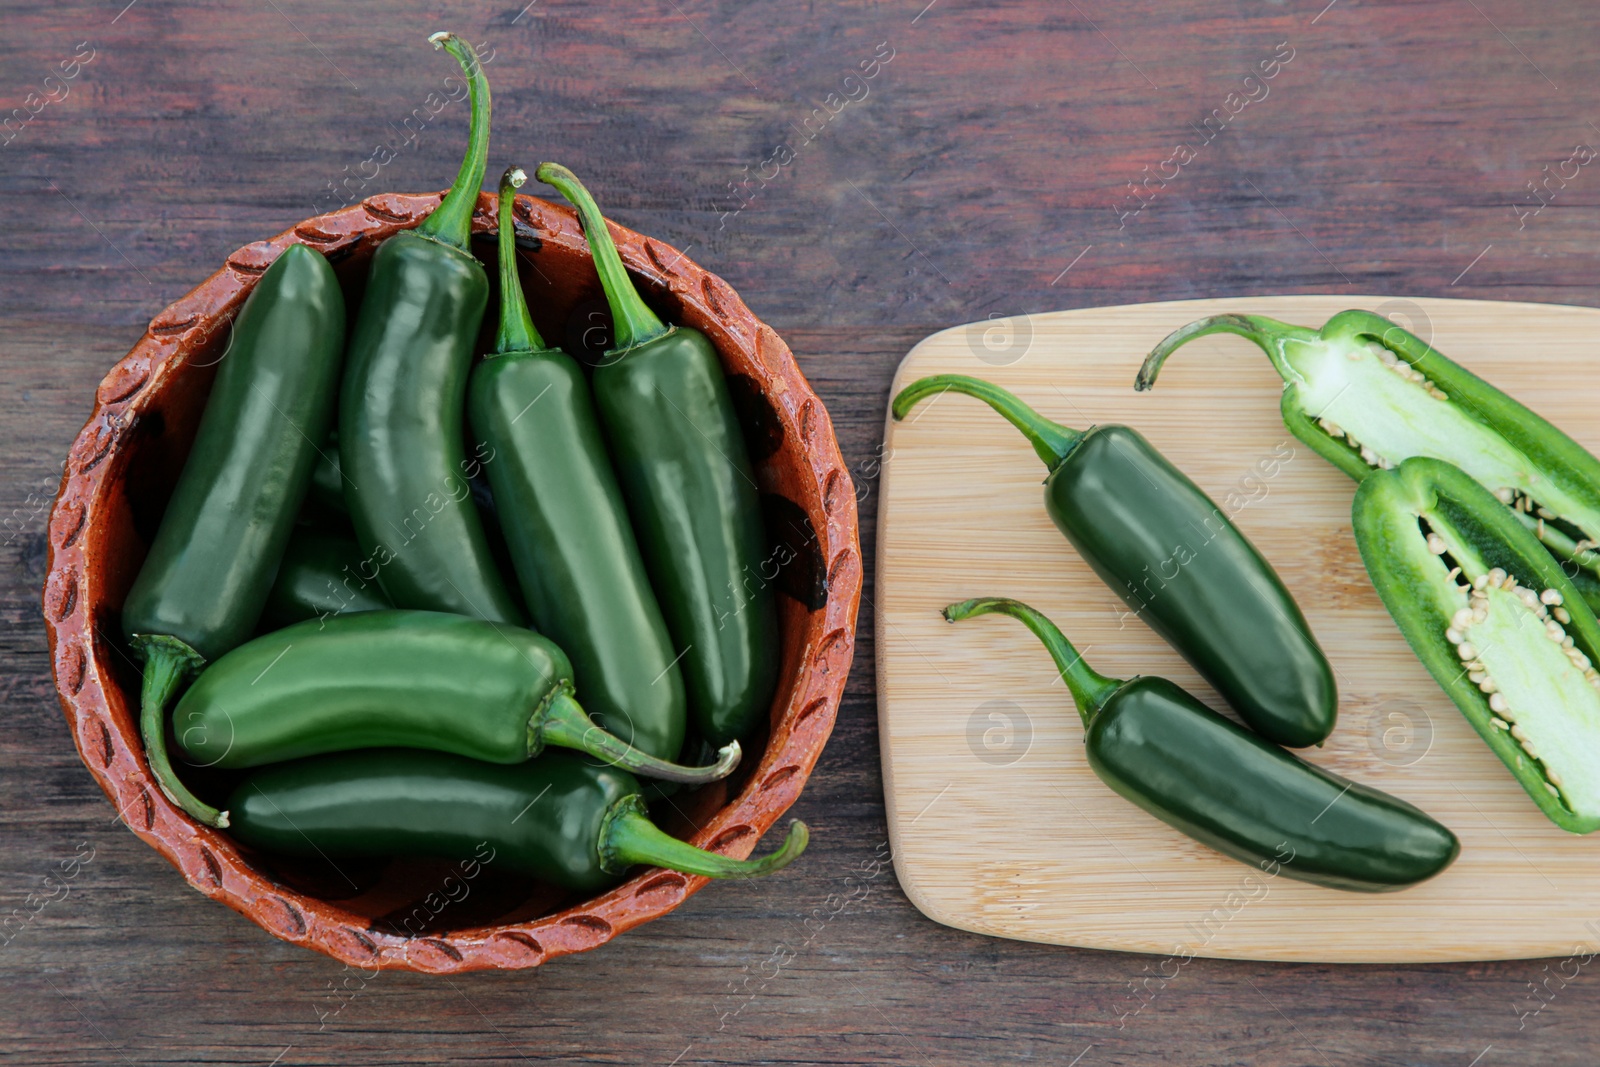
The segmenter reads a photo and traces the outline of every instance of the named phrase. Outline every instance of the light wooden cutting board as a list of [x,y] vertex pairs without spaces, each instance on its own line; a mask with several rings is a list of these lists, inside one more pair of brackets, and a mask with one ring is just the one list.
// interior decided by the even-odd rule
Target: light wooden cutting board
[[899,367],[895,389],[925,374],[961,371],[1005,385],[1049,417],[1077,428],[1117,421],[1136,427],[1209,493],[1279,570],[1334,665],[1340,690],[1339,722],[1327,745],[1305,757],[1417,804],[1460,836],[1462,855],[1442,876],[1397,894],[1351,894],[1264,875],[1195,843],[1110,792],[1085,764],[1079,718],[1044,649],[1017,621],[995,615],[950,626],[938,614],[946,603],[983,594],[1019,597],[1047,613],[1103,675],[1165,675],[1220,709],[1216,694],[1100,582],[1055,529],[1043,509],[1043,466],[1019,433],[981,402],[951,393],[924,402],[904,423],[888,420],[879,517],[876,612],[879,713],[889,823],[896,871],[909,898],[931,919],[969,931],[1047,943],[1170,954],[1277,960],[1403,962],[1564,956],[1600,941],[1600,835],[1572,837],[1548,823],[1415,659],[1370,586],[1352,538],[1348,512],[1354,484],[1287,433],[1277,413],[1282,384],[1259,349],[1238,337],[1201,338],[1171,357],[1153,393],[1135,394],[1131,385],[1144,354],[1173,328],[1217,312],[1257,312],[1311,327],[1352,306],[1384,312],[1561,426],[1592,451],[1600,448],[1600,310],[1524,303],[1310,296],[1171,302],[1036,315],[946,330],[919,343]]

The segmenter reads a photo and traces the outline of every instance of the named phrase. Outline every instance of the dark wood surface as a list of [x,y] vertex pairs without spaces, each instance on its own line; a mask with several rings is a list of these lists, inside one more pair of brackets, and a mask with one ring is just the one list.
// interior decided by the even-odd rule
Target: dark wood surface
[[[1452,966],[1338,967],[1191,961],[1163,986],[1154,959],[983,939],[926,921],[873,862],[884,842],[869,585],[853,678],[833,739],[796,810],[815,833],[809,857],[778,878],[716,886],[602,950],[526,973],[362,976],[272,937],[189,889],[167,863],[118,825],[64,730],[48,671],[39,600],[47,505],[95,384],[155,314],[240,246],[335,204],[328,183],[371,175],[375,145],[400,148],[359,193],[442,187],[463,144],[464,107],[427,108],[451,67],[423,39],[443,27],[493,47],[494,164],[560,159],[589,179],[618,221],[675,244],[726,279],[786,338],[829,408],[862,490],[863,551],[872,558],[876,454],[890,374],[912,343],[936,329],[994,315],[1172,298],[1282,292],[1463,296],[1593,304],[1600,300],[1600,170],[1568,162],[1537,216],[1530,187],[1600,138],[1593,68],[1600,31],[1587,4],[1550,0],[1060,0],[993,7],[968,0],[739,4],[707,0],[349,5],[73,1],[0,5],[0,108],[23,107],[30,91],[56,95],[0,148],[0,520],[4,716],[0,716],[0,914],[19,908],[69,856],[94,855],[0,952],[0,1060],[27,1064],[672,1063],[1430,1064],[1593,1063],[1600,1022],[1600,977],[1559,960]],[[44,77],[92,49],[93,58],[63,86]],[[1197,129],[1215,108],[1229,121],[1208,143]],[[417,107],[428,123],[409,145],[403,124]],[[1293,49],[1269,82],[1244,78]],[[1142,208],[1126,186],[1152,173]],[[1230,92],[1259,98],[1230,115]]]

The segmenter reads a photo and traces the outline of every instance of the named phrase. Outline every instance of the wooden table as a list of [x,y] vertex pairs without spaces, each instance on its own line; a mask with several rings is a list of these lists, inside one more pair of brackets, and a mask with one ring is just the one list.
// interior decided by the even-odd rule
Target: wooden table
[[[30,121],[0,131],[1,290],[0,501],[5,714],[0,717],[0,914],[19,908],[62,859],[91,854],[65,896],[46,905],[0,952],[0,1058],[19,1063],[672,1063],[1430,1064],[1591,1063],[1600,1025],[1600,978],[1561,960],[1454,966],[1351,967],[1191,961],[1162,983],[1157,958],[1061,949],[968,936],[924,920],[871,861],[884,855],[870,604],[864,604],[856,667],[832,742],[796,811],[815,831],[808,859],[772,880],[717,886],[605,949],[532,972],[443,979],[389,972],[370,978],[283,943],[188,889],[165,861],[122,829],[71,747],[49,678],[39,603],[46,509],[95,384],[155,314],[242,245],[339,203],[335,196],[441,187],[455,171],[466,116],[459,102],[428,110],[451,67],[423,39],[445,26],[493,47],[494,165],[557,158],[587,177],[619,221],[672,242],[727,279],[789,342],[829,408],[860,488],[864,549],[871,559],[877,451],[888,382],[899,357],[929,331],[990,316],[1146,300],[1278,292],[1363,292],[1594,303],[1600,298],[1600,176],[1585,166],[1600,135],[1592,66],[1600,32],[1584,5],[1543,0],[1277,0],[1071,0],[992,7],[963,0],[747,5],[680,0],[639,5],[392,3],[381,14],[291,0],[235,5],[112,0],[0,5],[0,102],[54,94]],[[65,61],[72,79],[44,82]]]

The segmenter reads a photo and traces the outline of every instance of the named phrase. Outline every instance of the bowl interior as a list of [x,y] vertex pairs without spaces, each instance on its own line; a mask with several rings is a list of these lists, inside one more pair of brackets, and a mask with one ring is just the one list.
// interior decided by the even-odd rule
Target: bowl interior
[[[653,817],[667,830],[702,845],[742,856],[799,790],[831,725],[848,660],[860,583],[853,494],[822,411],[775,334],[755,320],[727,287],[663,246],[618,228],[617,235],[641,292],[663,319],[705,330],[722,356],[762,495],[783,644],[780,680],[766,734],[751,741],[741,768],[726,781],[665,796],[651,804]],[[141,565],[187,453],[244,291],[286,241],[281,238],[242,250],[191,299],[231,271],[246,278],[240,290],[185,317],[181,301],[154,321],[145,342],[162,340],[163,319],[177,322],[173,353],[150,356],[145,384],[120,407],[103,384],[96,414],[110,425],[94,478],[81,549],[89,572],[83,607],[105,703],[86,707],[57,655],[58,684],[86,761],[121,804],[110,756],[100,768],[86,744],[82,715],[101,715],[120,740],[136,740],[139,673],[120,637],[120,607]],[[416,860],[303,862],[257,854],[190,823],[205,840],[204,878],[163,847],[196,886],[243,911],[275,933],[307,935],[313,919],[326,918],[354,934],[355,948],[308,937],[313,946],[343,958],[377,956],[380,965],[417,966],[405,952],[385,960],[385,944],[417,938],[448,948],[437,970],[516,964],[462,954],[512,927],[537,931],[584,904],[551,887],[472,865]],[[610,316],[587,252],[569,212],[540,200],[517,199],[521,279],[536,325],[546,339],[591,365],[609,345]],[[438,198],[396,198],[380,212],[364,205],[302,224],[289,237],[319,248],[336,267],[353,326],[372,252],[383,236],[422,217],[416,206]],[[632,906],[598,921],[605,936],[670,908],[705,880],[647,871],[599,902],[631,893]],[[475,219],[474,252],[495,279],[494,197],[484,196]],[[223,773],[179,769],[201,796],[222,796],[231,780]],[[300,917],[288,923],[252,910],[266,892]],[[499,306],[496,292],[485,317],[479,351],[491,343]],[[47,613],[65,554],[53,538]],[[229,864],[235,860],[248,883],[239,894],[225,892]],[[144,807],[161,806],[164,821],[182,817],[161,798],[141,789]],[[562,952],[546,932],[531,963]],[[93,418],[73,451],[80,454],[97,429]],[[73,464],[57,512],[70,507]],[[835,675],[814,686],[808,679],[819,668]],[[145,837],[162,838],[149,812]],[[116,745],[105,729],[106,754]]]

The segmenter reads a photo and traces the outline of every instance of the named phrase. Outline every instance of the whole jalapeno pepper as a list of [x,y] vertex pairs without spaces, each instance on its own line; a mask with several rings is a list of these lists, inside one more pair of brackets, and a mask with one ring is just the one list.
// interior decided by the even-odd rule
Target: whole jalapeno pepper
[[324,439],[333,414],[344,333],[344,298],[331,268],[322,255],[300,244],[287,247],[256,283],[234,323],[229,350],[222,359],[193,444],[149,552],[122,608],[123,633],[144,664],[140,728],[152,776],[171,801],[201,822],[221,827],[223,815],[188,791],[171,767],[166,740],[166,708],[185,681],[205,664],[249,638],[260,617],[309,480],[316,453],[313,443]]
[[597,723],[654,756],[676,759],[683,746],[687,720],[685,692],[677,656],[644,567],[604,441],[586,377],[576,359],[544,344],[532,322],[518,277],[513,210],[515,191],[527,180],[523,169],[512,167],[501,180],[498,205],[501,314],[494,350],[473,370],[467,406],[475,438],[497,458],[487,469],[513,563],[535,627],[555,641],[571,659],[576,685]]
[[1168,355],[1194,338],[1220,333],[1239,334],[1262,348],[1285,383],[1281,403],[1282,420],[1296,437],[1357,481],[1415,455],[1445,460],[1465,471],[1511,507],[1558,561],[1593,609],[1600,607],[1600,460],[1547,420],[1437,351],[1426,341],[1371,311],[1350,310],[1334,315],[1318,332],[1258,315],[1227,314],[1200,320],[1174,331],[1153,350],[1138,373],[1135,389],[1151,389]]
[[436,857],[451,860],[473,859],[577,891],[591,892],[616,884],[631,866],[646,864],[712,878],[746,878],[767,875],[785,866],[804,852],[809,836],[805,824],[795,819],[781,848],[759,860],[741,860],[702,850],[665,833],[649,820],[636,778],[617,767],[592,765],[570,754],[552,753],[524,766],[497,766],[436,752],[376,749],[313,758],[263,769],[247,777],[229,799],[237,839],[270,852],[327,857]]
[[397,746],[438,749],[489,762],[514,763],[535,757],[548,745],[574,748],[620,766],[669,780],[700,783],[725,777],[740,761],[739,743],[731,741],[711,767],[686,767],[660,760],[597,727],[574,697],[570,662],[555,644],[525,628],[442,613],[395,609],[314,619],[258,637],[223,656],[201,673],[174,709],[174,728],[179,746],[195,765],[237,769],[347,749]]
[[265,630],[275,630],[310,619],[320,619],[339,614],[386,609],[392,606],[375,581],[361,579],[360,573],[363,557],[358,545],[350,537],[302,527],[294,529],[282,558],[261,617],[261,627]]
[[1600,671],[1600,626],[1557,562],[1513,513],[1468,473],[1437,459],[1415,457],[1363,479],[1351,510],[1355,538],[1372,581],[1406,640],[1464,716],[1553,823],[1575,834],[1600,830]]
[[680,651],[690,708],[699,734],[714,745],[751,734],[767,712],[776,687],[779,649],[775,594],[761,568],[766,552],[758,489],[720,362],[710,341],[696,329],[666,326],[639,296],[618,255],[604,219],[589,193],[568,169],[546,162],[536,171],[539,179],[556,187],[576,207],[613,317],[614,345],[593,375],[594,395],[621,486],[668,629]]
[[1022,432],[1049,469],[1044,497],[1050,518],[1107,585],[1202,674],[1257,732],[1276,743],[1297,747],[1321,744],[1334,728],[1338,693],[1331,669],[1299,609],[1274,570],[1212,500],[1141,435],[1125,425],[1100,425],[1080,432],[1045,419],[1011,393],[991,383],[961,375],[934,375],[911,383],[897,394],[891,410],[898,421],[925,397],[951,390],[985,401]]
[[457,178],[440,206],[417,228],[388,238],[374,254],[364,297],[350,344],[340,400],[339,439],[344,495],[360,544],[378,570],[378,581],[395,605],[470,615],[492,621],[521,623],[522,613],[500,579],[479,514],[470,499],[470,478],[492,455],[465,456],[463,402],[476,336],[487,304],[488,283],[482,266],[469,251],[471,219],[486,166],[490,111],[488,82],[470,46],[457,36],[436,33],[430,40],[455,56],[470,81],[471,129],[467,151]]
[[1074,699],[1085,728],[1085,753],[1095,774],[1120,795],[1186,835],[1237,860],[1328,888],[1374,892],[1401,889],[1438,874],[1458,856],[1459,842],[1450,831],[1407,802],[1305,762],[1216,713],[1171,682],[1161,678],[1108,679],[1093,671],[1054,625],[1034,609],[1011,599],[981,598],[950,605],[942,612],[949,622],[1000,612],[1022,621],[1046,646]]

